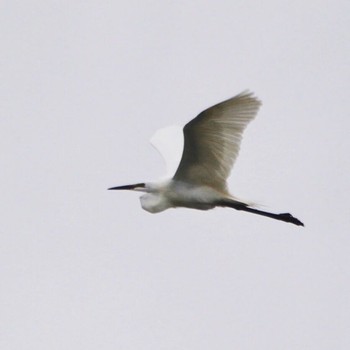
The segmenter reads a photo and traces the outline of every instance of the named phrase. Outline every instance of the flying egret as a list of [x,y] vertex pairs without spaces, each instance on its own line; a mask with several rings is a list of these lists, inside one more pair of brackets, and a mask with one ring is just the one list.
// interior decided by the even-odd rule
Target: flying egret
[[256,115],[261,103],[252,93],[245,91],[234,97],[211,107],[205,110],[183,127],[184,145],[181,161],[175,173],[171,179],[155,183],[140,183],[109,188],[109,190],[131,190],[145,192],[140,198],[142,208],[151,213],[157,213],[170,208],[183,207],[202,210],[207,210],[216,207],[228,207],[238,210],[244,211],[303,226],[302,222],[288,213],[275,214],[254,208],[252,204],[240,200],[229,193],[226,181],[238,155],[243,132],[248,124]]

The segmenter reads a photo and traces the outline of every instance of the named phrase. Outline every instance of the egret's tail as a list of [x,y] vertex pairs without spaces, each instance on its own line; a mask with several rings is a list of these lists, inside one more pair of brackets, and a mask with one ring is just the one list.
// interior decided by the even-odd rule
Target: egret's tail
[[216,205],[224,207],[229,207],[238,210],[240,210],[272,218],[278,220],[291,223],[300,226],[304,226],[304,225],[301,221],[294,217],[289,213],[283,213],[277,214],[264,211],[249,207],[249,205],[245,203],[233,200],[223,200],[225,201],[221,201]]

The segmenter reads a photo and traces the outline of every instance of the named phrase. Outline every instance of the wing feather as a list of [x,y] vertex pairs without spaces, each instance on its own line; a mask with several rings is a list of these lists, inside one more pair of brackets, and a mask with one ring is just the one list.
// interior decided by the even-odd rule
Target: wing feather
[[257,113],[261,103],[252,93],[246,91],[234,97],[211,107],[203,111],[195,118],[185,125],[183,130],[184,136],[184,147],[182,157],[179,165],[174,177],[175,180],[187,182],[198,185],[208,185],[220,191],[227,191],[227,186],[226,181],[230,173],[234,163],[238,155],[243,132],[250,121],[253,120]]
[[182,126],[174,125],[157,130],[150,140],[152,145],[160,154],[164,160],[166,164],[166,171],[165,178],[171,178],[175,172],[181,159],[183,147],[184,145],[183,130]]

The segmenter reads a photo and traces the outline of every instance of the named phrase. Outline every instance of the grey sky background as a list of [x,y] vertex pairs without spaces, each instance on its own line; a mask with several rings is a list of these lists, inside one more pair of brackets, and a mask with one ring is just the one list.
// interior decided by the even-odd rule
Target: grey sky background
[[[349,130],[349,39],[350,2],[346,1],[268,1],[2,1],[0,5],[0,143],[1,190],[0,259],[0,345],[2,349],[138,349],[237,349],[258,350],[287,349],[350,349],[350,293]],[[138,194],[107,192],[107,187],[155,179],[164,172],[162,160],[147,141],[157,129],[172,124],[184,124],[204,109],[248,88],[255,92],[264,104],[245,134],[240,154],[229,182],[232,192],[239,197],[264,204],[266,209],[277,212],[289,211],[306,223],[304,228],[228,209],[203,212],[178,209],[152,216],[140,208]]]

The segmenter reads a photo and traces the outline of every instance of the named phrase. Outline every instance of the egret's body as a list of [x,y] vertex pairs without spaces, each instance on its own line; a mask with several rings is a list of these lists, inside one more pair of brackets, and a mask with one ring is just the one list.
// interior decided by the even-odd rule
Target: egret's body
[[214,208],[216,202],[222,199],[223,195],[211,187],[205,186],[195,186],[179,181],[173,180],[169,180],[158,184],[145,184],[145,190],[147,193],[141,196],[141,205],[144,210],[153,213],[157,213],[172,207],[184,207],[196,209],[206,210]]
[[143,183],[109,188],[113,190],[133,190],[145,192],[140,198],[142,209],[152,213],[158,213],[169,208],[182,207],[203,210],[213,209],[215,207],[229,207],[265,216],[303,226],[301,222],[288,213],[276,214],[263,211],[254,208],[249,204],[237,199],[229,193],[226,181],[238,154],[243,132],[247,125],[256,115],[261,103],[250,93],[244,92],[234,97],[209,108],[201,113],[184,127],[184,148],[180,163],[173,178],[156,183]]

